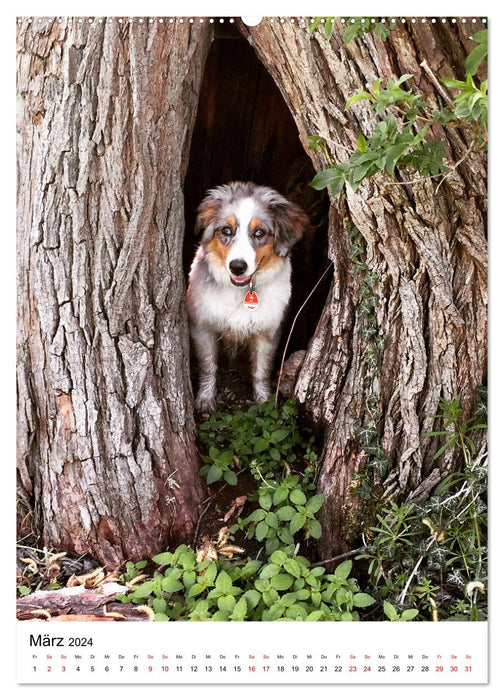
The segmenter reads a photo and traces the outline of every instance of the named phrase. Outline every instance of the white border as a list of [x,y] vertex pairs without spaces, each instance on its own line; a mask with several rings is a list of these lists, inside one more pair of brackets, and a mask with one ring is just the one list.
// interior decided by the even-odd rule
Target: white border
[[[456,17],[489,16],[491,65],[495,75],[495,94],[491,96],[490,223],[490,331],[491,351],[490,374],[490,439],[491,449],[490,502],[492,522],[490,563],[495,593],[491,586],[490,645],[490,684],[486,686],[458,686],[451,688],[454,696],[471,698],[503,688],[503,663],[499,641],[502,636],[504,607],[500,591],[503,574],[501,536],[503,530],[501,501],[504,488],[498,435],[502,432],[503,374],[499,337],[504,293],[501,267],[504,260],[503,234],[498,223],[503,159],[500,131],[502,101],[498,94],[504,42],[500,35],[503,30],[501,7],[494,2],[437,2],[426,0],[413,6],[400,2],[356,2],[340,4],[325,1],[317,3],[279,0],[234,3],[227,0],[212,3],[188,0],[181,3],[182,13],[174,2],[98,2],[94,0],[70,2],[29,2],[21,0],[11,9],[2,12],[0,31],[2,109],[0,115],[3,139],[1,179],[2,217],[2,273],[0,277],[0,297],[2,301],[2,338],[0,364],[2,395],[0,407],[0,443],[3,457],[2,514],[3,535],[1,588],[2,614],[2,684],[10,698],[71,698],[107,697],[114,687],[80,686],[21,687],[15,684],[15,651],[14,590],[11,564],[14,555],[15,517],[13,504],[15,489],[15,342],[15,156],[14,119],[15,47],[14,26],[15,16],[65,16],[69,14],[85,16],[242,16],[251,15],[284,16],[333,15],[336,11],[339,16],[399,16]],[[193,692],[204,692],[206,698],[222,697],[222,692],[232,692],[241,698],[278,697],[278,688],[241,686],[223,691],[223,687],[206,687]],[[387,686],[382,692],[389,697],[423,697],[428,693],[436,697],[446,697],[448,690],[438,686]],[[316,686],[312,691],[316,700],[347,692],[354,698],[367,697],[375,691],[365,687]],[[306,698],[308,686],[290,686],[283,691],[293,698]],[[138,698],[141,686],[119,686],[121,698]],[[155,692],[178,692],[159,688]],[[190,692],[185,686],[180,693]]]

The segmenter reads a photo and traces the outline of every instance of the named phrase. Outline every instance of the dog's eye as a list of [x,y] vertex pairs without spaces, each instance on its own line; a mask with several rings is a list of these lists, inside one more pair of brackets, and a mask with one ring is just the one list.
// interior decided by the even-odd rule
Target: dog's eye
[[256,229],[254,232],[254,236],[256,239],[260,239],[264,237],[265,233],[265,231],[261,229]]
[[226,236],[231,236],[232,234],[232,230],[230,227],[226,226],[222,228],[222,234]]

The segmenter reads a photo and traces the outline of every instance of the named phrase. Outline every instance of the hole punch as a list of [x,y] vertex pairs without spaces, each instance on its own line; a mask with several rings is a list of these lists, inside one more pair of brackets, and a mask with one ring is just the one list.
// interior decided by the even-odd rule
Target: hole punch
[[263,18],[261,17],[241,17],[242,22],[246,25],[249,26],[258,26],[261,22]]

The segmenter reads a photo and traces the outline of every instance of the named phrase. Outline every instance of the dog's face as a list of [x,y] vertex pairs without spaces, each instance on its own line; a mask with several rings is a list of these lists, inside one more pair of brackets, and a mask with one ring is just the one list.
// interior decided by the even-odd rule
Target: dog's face
[[298,206],[290,202],[274,190],[249,183],[236,182],[210,190],[198,209],[197,226],[197,233],[202,232],[202,240],[210,257],[210,265],[213,272],[223,281],[228,281],[236,286],[244,286],[250,283],[252,277],[272,270],[288,256],[293,245],[302,235],[309,224],[308,218]]

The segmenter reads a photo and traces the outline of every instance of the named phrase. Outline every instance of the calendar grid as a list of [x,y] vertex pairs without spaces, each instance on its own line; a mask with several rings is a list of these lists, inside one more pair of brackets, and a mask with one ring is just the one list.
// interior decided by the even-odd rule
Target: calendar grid
[[394,625],[390,623],[298,623],[286,634],[285,625],[274,623],[209,623],[171,624],[127,623],[122,625],[54,623],[49,627],[27,622],[18,624],[18,682],[23,684],[36,683],[157,683],[172,684],[187,683],[308,684],[373,683],[474,684],[487,682],[487,623],[419,623]]

